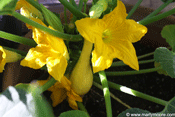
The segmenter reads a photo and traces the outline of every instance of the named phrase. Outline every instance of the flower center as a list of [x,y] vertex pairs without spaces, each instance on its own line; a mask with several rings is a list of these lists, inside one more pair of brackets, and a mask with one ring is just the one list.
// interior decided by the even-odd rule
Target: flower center
[[102,34],[102,39],[105,43],[109,43],[111,40],[111,31],[108,29],[106,29]]

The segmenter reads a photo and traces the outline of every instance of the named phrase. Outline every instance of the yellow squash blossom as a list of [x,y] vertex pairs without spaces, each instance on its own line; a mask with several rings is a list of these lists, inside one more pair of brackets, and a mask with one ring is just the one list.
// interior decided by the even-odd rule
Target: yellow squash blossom
[[[37,44],[38,45],[34,48],[31,48],[28,53],[26,57],[21,61],[21,65],[24,66],[26,66],[34,69],[38,69],[46,65],[48,70],[49,74],[57,80],[60,81],[63,76],[67,66],[67,59],[69,59],[67,48],[63,40],[57,37],[55,37],[45,32],[34,27],[31,27],[33,31],[33,38]],[[45,26],[45,25],[41,20],[33,18],[32,20],[33,20]],[[66,83],[66,80],[64,80],[65,82],[63,83]]]
[[101,19],[84,18],[75,22],[77,28],[80,34],[87,40],[94,44],[95,47],[92,53],[92,60],[93,72],[95,73],[99,71],[101,71],[110,67],[114,58],[117,58],[121,60],[132,68],[136,70],[139,70],[138,60],[136,54],[135,49],[131,43],[136,42],[140,40],[147,32],[147,28],[144,26],[139,24],[133,20],[129,19],[126,19],[127,13],[126,14],[126,9],[124,5],[121,1],[118,0],[117,7],[110,13],[106,15]]
[[0,73],[2,73],[4,69],[4,67],[6,63],[15,62],[21,59],[23,57],[19,54],[5,49],[4,50],[2,46],[0,46]]
[[43,18],[42,13],[38,10],[25,0],[19,0],[17,3],[15,10],[19,10],[20,9],[21,10],[21,14],[24,16],[29,18],[30,19],[32,18],[30,17],[41,19],[39,20],[43,20]]
[[[70,86],[71,86],[71,82],[64,76],[62,77],[65,77],[61,79],[66,79],[68,83],[68,84],[64,86],[62,83],[58,82],[57,82],[47,90],[52,92],[51,96],[52,102],[52,106],[54,107],[56,106],[64,100],[67,99],[70,107],[73,109],[77,109],[76,110],[78,109],[78,105],[77,105],[76,101],[82,102],[82,98],[73,91]],[[48,80],[39,80],[41,81],[37,81],[41,86],[45,84]]]

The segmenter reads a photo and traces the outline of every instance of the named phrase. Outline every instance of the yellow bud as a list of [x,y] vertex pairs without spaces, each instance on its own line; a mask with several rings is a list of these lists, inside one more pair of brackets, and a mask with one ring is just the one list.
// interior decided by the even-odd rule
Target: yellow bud
[[22,59],[22,56],[19,54],[15,52],[4,49],[4,51],[6,54],[6,61],[7,63],[14,62],[18,61],[18,60]]

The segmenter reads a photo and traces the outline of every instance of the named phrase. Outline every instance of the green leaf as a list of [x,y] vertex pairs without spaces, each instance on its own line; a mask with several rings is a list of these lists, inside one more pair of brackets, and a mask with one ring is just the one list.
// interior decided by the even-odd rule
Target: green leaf
[[34,114],[34,110],[33,106],[34,108],[33,98],[31,94],[29,94],[23,90],[21,89],[15,89],[15,88],[11,86],[3,92],[0,96],[0,117],[32,117]]
[[91,18],[99,18],[103,12],[107,9],[108,5],[108,1],[106,0],[100,0],[96,3],[94,3],[96,4],[92,6],[89,12],[90,19]]
[[87,113],[83,111],[77,110],[73,110],[69,111],[61,113],[59,117],[89,117]]
[[172,48],[174,51],[175,49],[175,25],[169,25],[165,26],[161,32],[162,37],[165,38],[168,43]]
[[173,114],[173,112],[175,117],[175,97],[173,98],[169,101],[168,102],[163,111],[160,112],[162,113]]
[[44,17],[48,24],[56,30],[61,31],[59,32],[64,32],[63,29],[62,23],[61,22],[59,18],[60,17],[58,17],[52,12],[42,5],[41,6],[41,7]]
[[46,100],[43,96],[40,95],[41,91],[40,90],[36,85],[30,84],[20,84],[15,87],[10,87],[0,95],[0,117],[38,117],[54,117],[54,115],[51,106]]
[[35,116],[38,117],[54,117],[53,111],[50,104],[48,103],[44,97],[39,94],[41,94],[41,90],[38,86],[30,84],[30,88],[29,86],[28,91],[32,93],[33,98],[35,105]]
[[[166,2],[169,0],[160,0],[165,3]],[[175,2],[175,0],[172,1]]]
[[[162,69],[156,71],[158,72],[156,73],[163,74],[166,76],[168,75],[166,71]],[[154,62],[155,69],[156,68],[161,67],[161,64],[157,62]]]
[[166,71],[168,75],[172,77],[173,78],[175,78],[175,53],[174,53],[166,48],[164,47],[160,47],[156,49],[154,53],[154,59],[155,61],[160,63],[162,67],[162,69]]
[[16,4],[18,0],[0,0],[0,13],[5,12],[10,12],[8,13],[13,12],[15,11]]
[[16,85],[15,88],[17,89],[21,89],[27,92],[30,92],[28,91],[30,84],[26,84],[20,83]]

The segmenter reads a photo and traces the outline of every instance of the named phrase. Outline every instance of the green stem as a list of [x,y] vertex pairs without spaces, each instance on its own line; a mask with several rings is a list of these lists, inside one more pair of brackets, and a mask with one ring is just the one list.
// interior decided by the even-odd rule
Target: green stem
[[146,25],[156,21],[160,20],[169,16],[175,13],[175,8],[173,9],[168,11],[153,17],[144,19],[138,22],[139,24]]
[[77,102],[79,109],[87,113],[88,117],[90,117],[89,113],[87,111],[82,102],[78,102],[77,100]]
[[41,89],[41,93],[42,93],[55,84],[57,81],[52,77],[51,79],[42,86],[40,87]]
[[106,75],[109,76],[118,76],[131,75],[141,74],[146,73],[154,72],[163,68],[159,67],[156,67],[158,68],[142,69],[144,70],[134,71],[128,71],[114,72],[106,72]]
[[150,52],[152,53],[143,54],[145,55],[138,56],[138,59],[140,59],[150,56],[154,54],[154,52]]
[[163,4],[158,8],[146,17],[147,18],[149,18],[156,15],[157,14],[162,10],[174,0],[167,0],[169,1],[165,1],[167,2]]
[[11,51],[15,52],[22,55],[22,56],[26,56],[27,52],[26,52],[19,50],[15,49],[4,46],[2,46],[3,48],[8,50]]
[[75,1],[73,0],[69,0],[69,3],[75,7],[77,10],[78,8],[78,7]]
[[105,100],[106,107],[107,117],[112,117],[112,113],[111,102],[109,89],[107,80],[106,75],[104,71],[100,71],[99,74],[99,75],[103,89],[104,96]]
[[[134,96],[139,97],[143,99],[145,99],[152,102],[165,106],[166,106],[168,102],[164,100],[151,96],[138,91],[132,89],[125,86],[120,85],[109,81],[108,82],[109,87],[120,91]],[[95,77],[94,76],[94,80],[99,83],[100,83],[99,78]]]
[[64,9],[64,18],[65,24],[68,24],[67,19],[67,14],[66,10],[67,10],[65,6]]
[[[121,66],[125,66],[127,64],[125,64],[121,61],[117,61],[119,62],[113,62],[111,66],[112,67]],[[139,65],[142,64],[153,62],[154,62],[154,59],[150,59],[152,60],[145,60],[139,61]]]
[[42,10],[39,3],[33,0],[25,0],[29,3],[41,12],[42,12]]
[[49,33],[50,34],[63,39],[65,40],[74,41],[81,41],[82,39],[81,35],[71,35],[59,32],[60,31],[56,31],[46,27],[36,22],[31,20],[24,16],[23,16],[20,14],[16,12],[12,12],[14,13],[12,15],[16,18],[32,26],[42,30]]
[[83,12],[86,13],[87,2],[86,4],[84,1],[84,8]]
[[11,11],[0,11],[0,15],[8,15],[12,13]]
[[138,0],[138,1],[128,14],[129,15],[125,18],[128,19],[131,17],[131,16],[139,6],[142,2],[144,0]]
[[30,46],[34,47],[38,44],[34,43],[36,42],[32,40],[24,37],[19,36],[12,34],[6,32],[0,31],[0,37],[11,41],[19,43]]
[[84,1],[83,3],[84,0],[80,0],[79,3],[78,7],[80,11],[82,10],[83,6]]
[[77,17],[84,18],[88,16],[88,15],[82,12],[78,9],[76,8],[70,3],[66,0],[59,0],[71,13]]

